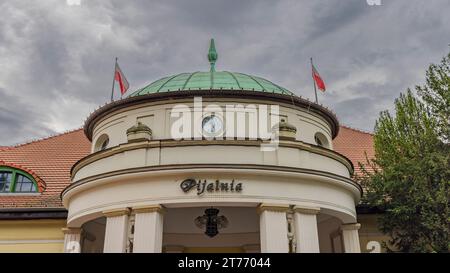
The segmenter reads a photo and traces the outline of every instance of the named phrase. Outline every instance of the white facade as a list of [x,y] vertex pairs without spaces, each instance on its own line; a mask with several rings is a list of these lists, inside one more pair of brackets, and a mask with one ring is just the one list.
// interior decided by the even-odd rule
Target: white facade
[[[230,96],[203,97],[202,113],[197,116],[193,97],[173,98],[168,94],[166,98],[136,102],[132,99],[121,102],[118,106],[99,109],[86,125],[85,130],[92,141],[92,154],[78,162],[72,169],[72,184],[62,194],[64,204],[68,210],[67,227],[74,230],[82,229],[81,236],[70,236],[80,241],[82,251],[127,252],[196,252],[200,251],[259,252],[359,252],[359,246],[355,205],[359,202],[361,188],[350,179],[353,168],[348,159],[333,151],[332,140],[337,126],[328,120],[326,111],[296,105],[288,100],[282,101],[250,94],[244,97]],[[242,105],[244,110],[250,105],[280,105],[276,120],[283,120],[296,127],[295,137],[281,138],[275,151],[261,151],[261,143],[268,142],[258,139],[239,138],[193,139],[173,140],[171,133],[176,118],[170,117],[175,105],[186,105],[191,111],[191,119],[202,119],[209,114],[208,105],[214,104],[225,109],[226,105]],[[210,207],[219,208],[220,214],[228,218],[228,226],[218,230],[219,234],[211,238],[204,234],[205,230],[195,225],[194,220]],[[252,114],[244,111],[241,116],[220,115],[224,128],[231,123],[238,124],[244,120],[248,133]],[[196,187],[186,192],[179,186],[186,178],[214,184],[199,195]],[[145,140],[145,133],[138,132],[137,141],[125,132],[139,122],[151,128],[152,138]],[[106,150],[100,149],[108,138]],[[321,141],[322,148],[317,145],[317,136]],[[221,183],[227,183],[228,191],[223,188]]]

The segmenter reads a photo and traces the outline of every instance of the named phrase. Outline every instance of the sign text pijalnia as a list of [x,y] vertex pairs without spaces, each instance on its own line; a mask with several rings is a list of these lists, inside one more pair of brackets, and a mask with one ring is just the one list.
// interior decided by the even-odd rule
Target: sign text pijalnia
[[242,183],[235,183],[234,179],[230,182],[222,182],[218,180],[208,183],[206,179],[202,181],[200,178],[197,182],[195,179],[190,178],[182,181],[180,185],[181,189],[185,192],[189,192],[191,189],[196,188],[197,190],[197,195],[202,195],[205,191],[210,193],[215,192],[236,192],[238,193],[242,191],[243,187]]

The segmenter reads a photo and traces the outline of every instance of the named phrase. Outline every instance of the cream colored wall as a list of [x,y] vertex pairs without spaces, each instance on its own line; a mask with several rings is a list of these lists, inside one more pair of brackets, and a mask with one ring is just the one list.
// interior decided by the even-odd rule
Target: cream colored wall
[[[175,104],[172,99],[164,104],[160,102],[143,104],[115,112],[111,114],[96,124],[93,133],[93,144],[92,151],[94,151],[94,146],[98,138],[103,134],[107,134],[110,137],[109,148],[127,142],[126,134],[126,130],[140,121],[150,127],[152,131],[154,139],[171,139],[171,125],[177,118],[170,118],[171,110],[176,104],[183,104],[189,107],[193,113],[193,99],[188,100],[184,99]],[[306,110],[293,109],[291,105],[280,104],[280,116],[287,119],[287,121],[297,127],[297,140],[315,144],[314,137],[315,133],[319,132],[324,134],[327,138],[332,150],[331,132],[330,125],[320,116]],[[252,101],[241,99],[228,100],[219,98],[212,101],[205,99],[203,101],[203,108],[209,104],[215,104],[221,106],[223,110],[227,104],[239,104],[245,106],[252,104],[256,105],[261,104],[267,105],[269,101]],[[233,123],[237,124],[237,114]],[[226,123],[226,117],[224,117],[224,123]]]
[[0,220],[0,252],[4,253],[7,252],[36,252],[40,253],[45,252],[63,252],[64,236],[62,230],[66,225],[66,220]]
[[[182,164],[256,164],[285,167],[300,168],[308,169],[332,173],[349,178],[350,174],[349,169],[340,161],[330,158],[326,156],[297,148],[281,147],[272,152],[262,152],[259,146],[245,146],[237,144],[235,145],[207,145],[185,146],[144,148],[129,150],[106,157],[95,161],[81,168],[74,173],[73,181],[75,181],[98,174],[138,167],[146,167],[163,165]],[[159,146],[156,142],[154,146]]]
[[[102,211],[109,209],[157,204],[167,205],[174,204],[182,204],[186,207],[200,204],[224,202],[228,204],[239,203],[256,204],[263,203],[290,204],[305,207],[319,207],[331,215],[335,214],[345,222],[354,222],[356,217],[355,208],[355,202],[358,202],[359,190],[354,186],[348,183],[328,177],[301,173],[240,168],[236,169],[230,168],[223,169],[205,168],[184,169],[174,170],[165,170],[116,175],[95,180],[75,188],[64,195],[63,200],[69,210],[68,223],[73,226],[81,224],[85,221],[100,216]],[[180,182],[187,178],[206,179],[210,181],[220,180],[229,182],[234,178],[236,183],[243,183],[243,191],[239,193],[225,192],[207,193],[199,197],[194,189],[186,194],[180,188]]]

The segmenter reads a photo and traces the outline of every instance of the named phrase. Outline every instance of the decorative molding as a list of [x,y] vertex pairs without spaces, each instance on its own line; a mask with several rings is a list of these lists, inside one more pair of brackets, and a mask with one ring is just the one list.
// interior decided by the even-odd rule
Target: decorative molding
[[[94,206],[87,209],[84,209],[72,214],[69,213],[67,217],[67,222],[71,222],[72,220],[84,215],[92,213],[106,207],[113,206],[128,204],[131,202],[140,202],[138,203],[147,202],[151,202],[158,201],[159,203],[163,203],[169,200],[172,200],[172,198],[144,198],[146,199],[130,200],[115,202],[108,203],[100,206]],[[335,203],[325,202],[309,199],[296,198],[292,198],[278,197],[278,199],[283,200],[290,203],[303,202],[316,203],[314,204],[321,205],[331,207],[338,209],[342,211],[356,219],[356,213],[348,208]],[[255,195],[242,195],[239,197],[244,199],[246,198],[250,198],[253,200],[261,200],[268,199],[273,200],[273,198],[271,197]],[[192,196],[180,196],[176,199],[186,200],[188,202],[192,202]],[[214,197],[219,199],[224,200],[231,198],[237,198],[234,196],[227,196],[223,195]]]
[[63,233],[64,234],[81,234],[82,230],[81,228],[63,228],[61,229]]
[[106,210],[102,212],[105,217],[115,217],[119,216],[128,215],[130,214],[130,209],[128,208],[118,208],[120,209],[116,209]]
[[301,168],[277,166],[271,165],[249,164],[174,164],[172,165],[164,165],[141,167],[124,169],[100,174],[84,178],[72,183],[63,190],[60,195],[61,198],[64,202],[64,197],[68,192],[77,187],[96,180],[127,174],[146,172],[151,172],[173,170],[190,170],[203,168],[208,169],[247,169],[269,171],[278,171],[302,174],[316,175],[334,179],[352,186],[358,190],[361,196],[362,194],[362,190],[361,186],[349,178],[331,173],[323,171]]
[[[156,148],[158,149],[170,147],[203,146],[217,145],[230,146],[250,146],[259,147],[269,141],[257,140],[183,140],[164,139],[160,140],[144,140],[137,142],[125,143],[100,151],[90,154],[76,162],[71,169],[71,180],[73,180],[75,174],[82,168],[92,163],[111,156],[128,151],[139,149],[147,149]],[[279,140],[279,146],[282,147],[295,148],[300,150],[304,150],[312,153],[321,155],[335,160],[342,164],[348,169],[350,174],[353,174],[354,170],[353,163],[348,158],[333,150],[295,140]]]
[[294,210],[293,210],[290,205],[290,209],[289,209],[286,214],[287,226],[287,233],[289,244],[289,253],[296,253],[297,244],[297,240],[296,235]]
[[277,204],[263,203],[259,205],[257,209],[257,213],[260,214],[265,211],[280,212],[286,212],[289,210],[290,206],[287,204]]
[[146,206],[141,206],[133,207],[132,210],[132,214],[145,213],[151,213],[153,212],[164,213],[164,208],[160,205],[148,205]]
[[352,223],[348,224],[342,224],[341,226],[341,230],[359,230],[361,226],[361,224],[359,223]]
[[310,214],[315,215],[319,213],[320,212],[320,208],[306,207],[294,206],[293,210],[297,213],[306,214]]
[[239,90],[239,93],[234,90],[215,90],[215,92],[210,92],[210,90],[190,90],[188,91],[183,91],[161,92],[145,95],[130,97],[109,103],[101,107],[95,111],[89,116],[84,125],[84,132],[88,139],[92,141],[92,136],[95,124],[99,123],[107,117],[121,112],[128,108],[141,105],[151,101],[153,105],[164,104],[168,101],[172,103],[177,100],[182,100],[191,99],[195,96],[201,96],[204,98],[232,98],[241,100],[244,99],[249,99],[253,101],[265,101],[282,103],[287,107],[303,111],[307,110],[310,114],[314,114],[320,117],[330,125],[333,138],[336,137],[339,131],[339,123],[335,114],[331,111],[323,106],[296,96],[263,92]]

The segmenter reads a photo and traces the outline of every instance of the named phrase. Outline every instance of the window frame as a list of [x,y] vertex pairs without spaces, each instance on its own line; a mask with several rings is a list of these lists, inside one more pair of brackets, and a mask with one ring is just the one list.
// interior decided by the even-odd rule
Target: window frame
[[314,135],[314,139],[315,145],[316,145],[323,148],[327,149],[331,149],[331,145],[329,140],[327,136],[321,132],[316,132]]
[[[10,174],[9,191],[0,191],[0,193],[7,193],[11,192],[11,188],[13,183],[14,174],[12,170],[1,170],[0,168],[0,172]],[[5,185],[2,187],[5,187],[7,181],[5,181]]]
[[[96,139],[93,152],[100,152],[105,150],[109,148],[108,146],[110,145],[110,139],[108,134],[103,133]],[[107,143],[108,144],[104,145],[106,141]]]
[[[38,185],[36,181],[33,176],[32,176],[28,173],[22,170],[16,168],[5,166],[0,166],[0,172],[8,172],[12,173],[11,178],[11,183],[9,191],[4,192],[0,192],[0,194],[11,194],[9,193],[18,194],[33,194],[40,193]],[[36,190],[36,191],[23,192],[21,191],[16,192],[15,189],[17,181],[18,175],[21,175],[27,178],[33,183]]]

